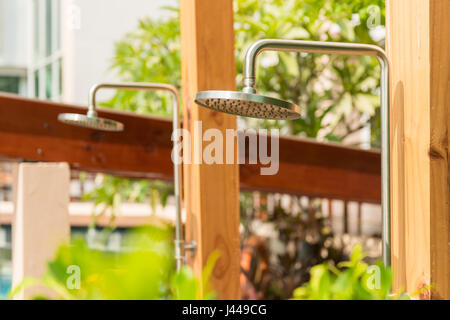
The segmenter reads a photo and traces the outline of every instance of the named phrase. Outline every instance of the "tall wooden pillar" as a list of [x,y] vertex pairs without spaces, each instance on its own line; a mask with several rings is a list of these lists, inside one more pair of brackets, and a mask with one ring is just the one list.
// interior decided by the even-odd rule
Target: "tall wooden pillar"
[[423,294],[421,298],[450,299],[450,215],[449,162],[448,151],[449,147],[450,105],[450,0],[387,0],[387,49],[392,65],[392,124],[392,197],[393,220],[392,227],[392,264],[395,275],[395,287],[405,289],[409,292],[432,285],[434,289]]
[[[194,131],[195,121],[202,121],[203,132],[210,128],[218,128],[226,138],[225,129],[236,129],[236,117],[216,112],[198,106],[194,103],[195,93],[204,90],[235,90],[234,34],[233,23],[233,7],[232,0],[180,0],[181,20],[182,77],[183,95],[183,108],[184,128],[191,132],[191,154],[196,151],[195,143],[201,133]],[[220,255],[212,275],[212,284],[220,299],[240,299],[239,283],[240,261],[239,214],[239,173],[237,164],[188,164],[184,163],[184,186],[185,204],[187,216],[186,225],[187,240],[195,240],[198,246],[195,257],[191,262],[197,275],[201,274],[202,269],[211,253],[217,250]],[[204,142],[204,147],[211,142]]]

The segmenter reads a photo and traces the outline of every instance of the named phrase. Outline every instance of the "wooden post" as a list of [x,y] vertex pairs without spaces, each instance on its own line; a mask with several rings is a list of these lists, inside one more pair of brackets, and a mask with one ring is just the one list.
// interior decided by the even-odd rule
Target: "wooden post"
[[[226,138],[225,129],[236,129],[236,117],[201,108],[194,103],[195,94],[202,90],[235,90],[235,74],[233,12],[232,0],[180,0],[181,16],[181,31],[183,106],[184,129],[190,130],[192,143],[191,154],[195,152],[195,143],[201,133],[195,132],[194,127],[196,121],[201,121],[203,129],[218,128]],[[239,281],[240,267],[239,204],[239,173],[237,164],[188,164],[184,163],[184,186],[185,204],[187,216],[186,225],[187,240],[195,240],[198,246],[195,257],[192,262],[196,275],[200,274],[210,254],[216,250],[221,254],[216,264],[211,279],[213,286],[220,299],[240,299]],[[194,161],[194,155],[190,158]]]
[[[54,257],[57,248],[61,243],[70,241],[70,229],[68,208],[69,202],[69,182],[70,172],[67,164],[22,163],[15,166],[13,170],[14,182],[13,181],[15,211],[12,224],[12,239],[13,289],[25,278],[41,278],[46,269],[48,260]],[[32,287],[20,292],[15,298],[19,299],[30,298],[34,291]]]
[[391,125],[392,153],[392,194],[393,198],[392,217],[392,264],[395,275],[395,287],[405,289],[409,292],[432,285],[433,289],[424,293],[421,298],[450,299],[450,226],[449,203],[450,198],[449,179],[449,159],[448,155],[450,115],[448,111],[450,100],[450,0],[387,0],[387,49],[392,65],[392,121]]

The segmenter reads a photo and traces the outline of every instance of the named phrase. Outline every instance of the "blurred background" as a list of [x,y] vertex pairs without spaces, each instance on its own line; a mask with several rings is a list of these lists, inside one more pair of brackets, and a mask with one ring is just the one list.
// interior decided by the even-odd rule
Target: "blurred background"
[[[141,81],[170,83],[180,87],[181,79],[178,0],[128,0],[125,7],[122,0],[0,0],[0,91],[29,97],[86,106],[88,89],[95,83],[106,81]],[[354,243],[361,243],[372,262],[381,256],[381,210],[378,204],[350,202],[334,199],[313,198],[303,194],[294,195],[254,192],[241,192],[241,286],[243,299],[285,299],[291,297],[293,289],[308,281],[310,267],[326,260],[337,262],[347,259]],[[263,53],[258,72],[258,89],[264,94],[295,102],[305,108],[300,119],[290,122],[238,118],[239,128],[279,128],[282,134],[338,143],[365,149],[380,148],[379,115],[379,68],[373,58],[313,55],[296,53]],[[276,38],[369,43],[384,47],[384,0],[234,0],[235,14],[235,39],[238,88],[242,81],[243,58],[247,47],[254,41],[264,38]],[[161,181],[147,180],[132,180],[105,175],[73,171],[71,181],[71,201],[70,208],[72,233],[85,237],[91,247],[106,251],[121,251],[123,236],[128,229],[148,222],[149,217],[173,224],[175,211],[172,185]],[[0,297],[5,296],[11,285],[11,215],[13,211],[11,187],[11,163],[0,161]],[[100,96],[104,107],[170,117],[170,98],[156,93],[142,92],[107,92]]]

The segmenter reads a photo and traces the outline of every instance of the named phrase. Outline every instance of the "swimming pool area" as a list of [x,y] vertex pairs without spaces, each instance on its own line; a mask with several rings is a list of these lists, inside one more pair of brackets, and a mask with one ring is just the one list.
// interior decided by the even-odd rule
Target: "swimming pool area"
[[11,226],[5,225],[0,225],[0,299],[5,299],[11,287],[12,277],[12,268],[11,257],[12,259],[11,250]]
[[12,278],[11,280],[11,275],[0,275],[0,299],[5,299],[7,296],[11,288],[11,284]]

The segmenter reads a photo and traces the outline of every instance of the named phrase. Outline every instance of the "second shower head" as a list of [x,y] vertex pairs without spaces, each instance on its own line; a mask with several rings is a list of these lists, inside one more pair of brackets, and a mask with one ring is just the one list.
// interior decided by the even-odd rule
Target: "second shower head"
[[124,130],[124,125],[117,121],[109,119],[98,117],[96,109],[97,108],[96,101],[96,95],[98,91],[102,88],[120,88],[123,86],[120,84],[97,84],[92,87],[89,94],[89,105],[88,109],[87,114],[68,113],[58,114],[58,120],[63,123],[70,125],[91,129],[102,131],[115,132],[119,132]]
[[123,131],[124,127],[122,123],[112,120],[95,116],[86,115],[82,114],[70,113],[66,113],[58,115],[58,120],[66,124],[97,130],[103,131],[116,132]]

